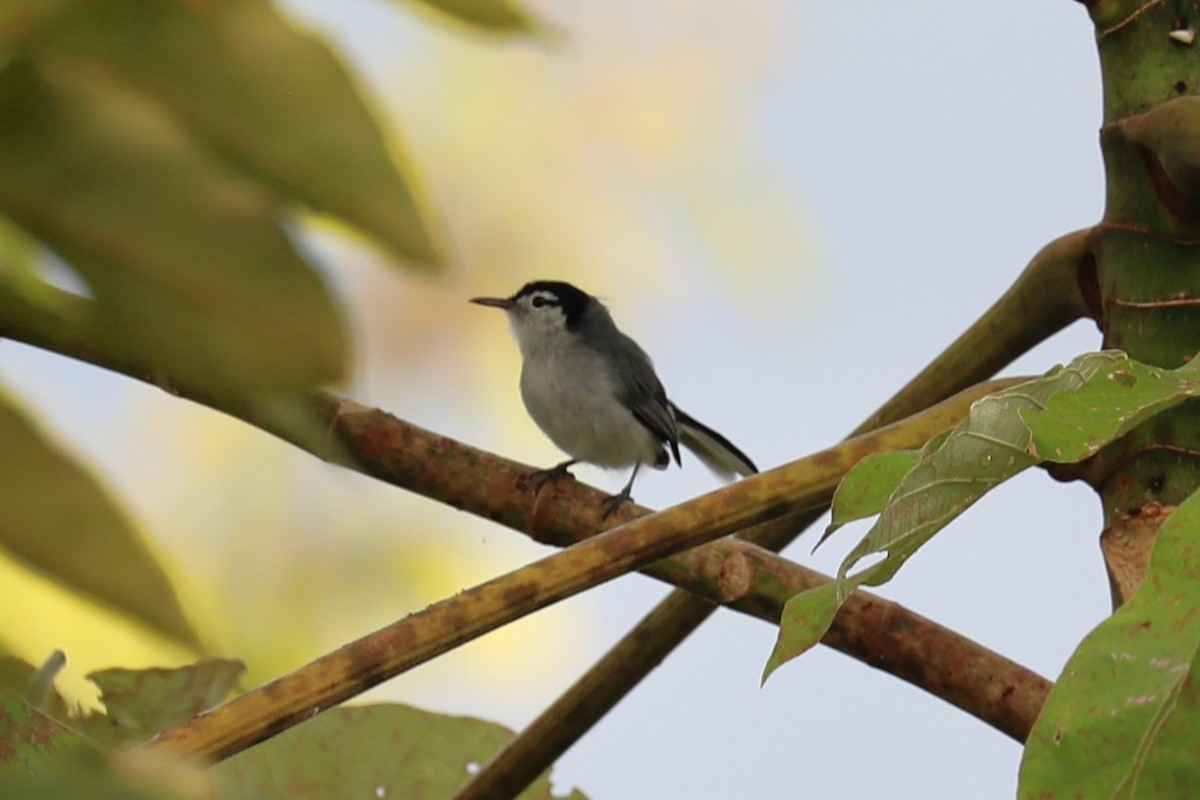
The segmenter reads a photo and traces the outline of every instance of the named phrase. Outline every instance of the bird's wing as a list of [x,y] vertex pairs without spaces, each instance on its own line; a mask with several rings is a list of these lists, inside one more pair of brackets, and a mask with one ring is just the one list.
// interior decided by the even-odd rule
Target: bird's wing
[[676,463],[680,465],[679,442],[679,433],[671,406],[667,399],[664,389],[655,372],[649,356],[629,337],[618,333],[618,345],[615,349],[613,379],[617,388],[617,396],[631,411],[638,420],[669,448]]

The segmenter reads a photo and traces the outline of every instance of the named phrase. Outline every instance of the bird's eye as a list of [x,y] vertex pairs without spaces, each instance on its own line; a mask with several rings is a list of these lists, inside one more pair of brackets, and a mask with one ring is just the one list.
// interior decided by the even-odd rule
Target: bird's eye
[[532,299],[531,304],[536,308],[540,308],[545,306],[548,302],[546,298],[538,296]]

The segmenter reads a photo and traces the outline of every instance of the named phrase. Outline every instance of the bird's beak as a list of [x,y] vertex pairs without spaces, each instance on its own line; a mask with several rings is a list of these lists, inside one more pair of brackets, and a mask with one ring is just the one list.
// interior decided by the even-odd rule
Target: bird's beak
[[507,311],[514,307],[512,299],[491,297],[476,297],[470,299],[469,302],[476,304],[503,309]]

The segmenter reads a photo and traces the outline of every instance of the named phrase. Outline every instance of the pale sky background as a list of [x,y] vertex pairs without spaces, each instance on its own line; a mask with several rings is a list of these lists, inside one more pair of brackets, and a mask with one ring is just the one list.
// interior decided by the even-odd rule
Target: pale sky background
[[[671,397],[769,467],[830,445],[879,405],[988,307],[1047,240],[1097,220],[1102,210],[1099,76],[1091,26],[1082,7],[1068,0],[886,3],[592,2],[532,6],[563,33],[554,46],[467,36],[387,3],[292,0],[288,5],[341,40],[401,132],[445,219],[459,259],[454,272],[437,285],[386,271],[368,255],[322,240],[317,247],[360,322],[362,378],[348,393],[432,429],[530,463],[552,464],[559,456],[519,410],[516,353],[501,315],[465,305],[471,295],[508,293],[530,278],[561,277],[607,299],[619,324],[654,356]],[[199,588],[207,579],[250,584],[266,627],[283,626],[293,638],[280,670],[452,592],[545,554],[519,536],[322,466],[271,442],[226,445],[236,427],[157,392],[7,344],[0,349],[0,377],[109,480],[168,555],[194,573],[189,596],[215,618],[223,609]],[[564,758],[554,772],[557,787],[578,786],[592,798],[1012,798],[1021,749],[954,707],[821,647],[758,684],[776,629],[723,610]],[[1032,472],[995,491],[918,554],[881,592],[1053,679],[1082,636],[1108,612],[1108,593],[1097,545],[1101,509],[1089,490]],[[398,679],[371,695],[522,727],[668,591],[658,582],[632,575]],[[634,496],[650,507],[664,507],[713,488],[713,479],[694,462],[682,470],[640,476]],[[1100,343],[1094,325],[1078,323],[1009,370],[1036,374]],[[371,621],[319,616],[283,588],[288,580],[318,584],[349,609],[373,586]],[[864,528],[841,531],[814,558],[810,533],[788,555],[830,573]],[[271,567],[280,550],[307,553],[315,563],[337,549],[340,571],[296,575]],[[230,462],[286,475],[265,490],[245,488],[222,475]],[[380,560],[374,547],[420,528],[429,544]],[[276,646],[226,630],[231,653]],[[615,491],[625,476],[582,470],[579,477]]]

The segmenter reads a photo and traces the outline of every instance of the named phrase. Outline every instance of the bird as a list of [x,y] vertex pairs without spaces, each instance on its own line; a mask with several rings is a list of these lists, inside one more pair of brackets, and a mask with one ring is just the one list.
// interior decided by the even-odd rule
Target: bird
[[604,499],[602,520],[631,498],[632,486],[642,465],[665,470],[672,460],[682,467],[679,445],[683,445],[713,472],[727,480],[759,472],[751,459],[721,434],[697,421],[669,400],[648,354],[631,338],[618,329],[607,308],[599,299],[562,280],[538,280],[527,283],[510,297],[473,297],[469,302],[505,311],[522,357],[520,392],[524,405],[535,423],[570,459],[534,475],[537,489],[547,480],[570,475],[568,468],[581,462],[611,469],[634,468],[622,492]]

